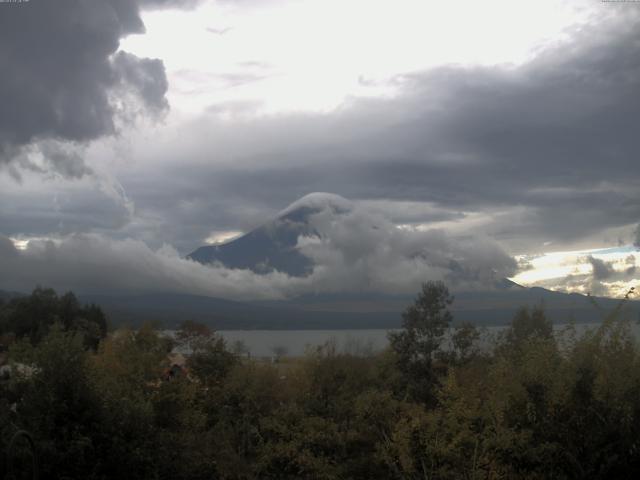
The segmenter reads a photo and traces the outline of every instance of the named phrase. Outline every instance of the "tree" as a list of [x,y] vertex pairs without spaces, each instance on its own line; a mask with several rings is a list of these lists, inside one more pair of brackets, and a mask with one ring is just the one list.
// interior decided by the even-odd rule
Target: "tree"
[[513,346],[517,346],[529,339],[536,338],[547,340],[553,338],[553,327],[552,323],[546,316],[542,306],[536,306],[531,311],[526,307],[521,307],[516,313],[506,334],[506,339],[509,344]]
[[278,362],[284,357],[288,354],[288,349],[286,346],[282,345],[276,345],[270,348],[274,356],[274,361]]
[[181,323],[180,328],[176,334],[178,346],[189,353],[187,364],[192,373],[208,386],[219,385],[230,371],[239,361],[238,355],[228,350],[225,339],[205,325],[195,321],[188,320]]
[[37,287],[29,296],[14,298],[3,308],[3,312],[0,316],[0,333],[12,333],[17,339],[28,338],[32,344],[37,344],[46,336],[54,324],[60,324],[65,331],[81,333],[84,345],[95,350],[98,346],[100,340],[106,337],[107,329],[107,320],[101,309],[95,305],[82,306],[72,291],[59,297],[54,290]]
[[389,337],[391,347],[396,355],[398,367],[403,374],[409,390],[419,400],[431,403],[435,400],[434,388],[438,383],[438,367],[434,365],[435,355],[438,351],[443,340],[444,335],[452,320],[452,315],[448,309],[453,300],[446,285],[440,281],[430,281],[422,284],[422,288],[414,303],[407,308],[403,314],[403,329],[399,332],[390,332]]
[[210,338],[213,334],[213,333],[209,327],[201,323],[191,320],[186,320],[181,323],[176,333],[176,338],[179,343],[186,348],[193,349],[196,344],[204,339]]
[[87,478],[87,474],[96,463],[100,455],[100,448],[96,442],[95,432],[100,431],[101,401],[93,389],[88,360],[89,356],[83,345],[83,339],[81,333],[65,331],[61,324],[55,324],[35,348],[24,342],[24,352],[16,352],[18,361],[28,362],[32,368],[32,374],[19,377],[16,387],[20,389],[20,399],[17,403],[16,410],[24,428],[32,433],[37,443],[42,467],[42,478]]
[[455,358],[458,363],[465,363],[474,357],[478,352],[478,348],[476,345],[480,337],[480,333],[474,325],[468,322],[465,322],[461,325],[456,327],[451,339]]
[[250,357],[250,350],[246,343],[242,340],[237,340],[232,343],[231,349],[232,353],[233,353],[239,357],[244,356]]

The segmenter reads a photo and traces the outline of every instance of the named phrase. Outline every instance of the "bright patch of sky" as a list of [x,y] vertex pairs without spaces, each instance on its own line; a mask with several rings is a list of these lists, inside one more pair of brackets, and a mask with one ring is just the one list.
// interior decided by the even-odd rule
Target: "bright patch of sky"
[[401,75],[445,64],[491,65],[523,63],[547,44],[562,40],[569,29],[587,20],[589,10],[584,2],[569,2],[561,0],[540,0],[533,2],[459,0],[455,2],[420,0],[293,0],[281,2],[216,2],[210,0],[194,11],[153,11],[143,14],[146,34],[128,37],[121,43],[121,49],[142,56],[161,58],[166,66],[170,84],[169,99],[175,111],[198,113],[210,107],[222,116],[295,111],[329,111],[339,106],[351,96],[373,96],[394,95]]
[[29,242],[50,242],[59,243],[60,239],[55,237],[33,236],[20,236],[18,237],[9,237],[13,244],[16,249],[20,251],[26,251],[29,247]]
[[[528,255],[521,255],[516,257],[523,270],[510,280],[525,286],[537,286],[570,292],[590,293],[621,298],[628,292],[630,288],[638,286],[640,274],[637,270],[640,263],[640,251],[631,246],[617,247],[587,250],[552,252],[536,256]],[[605,272],[598,277],[593,259],[600,260]]]

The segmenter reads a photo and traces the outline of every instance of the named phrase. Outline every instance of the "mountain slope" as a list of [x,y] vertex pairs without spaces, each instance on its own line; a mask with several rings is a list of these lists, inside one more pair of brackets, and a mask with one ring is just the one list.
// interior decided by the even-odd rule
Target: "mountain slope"
[[0,301],[8,301],[14,298],[18,298],[24,296],[25,296],[25,294],[17,292],[0,290]]
[[299,236],[313,236],[318,234],[310,225],[310,216],[329,209],[333,214],[339,215],[351,210],[350,202],[336,195],[325,193],[313,193],[300,199],[278,214],[276,218],[241,237],[221,245],[203,246],[188,255],[188,258],[204,264],[219,263],[228,268],[249,269],[257,273],[267,273],[277,270],[298,277],[309,275],[313,269],[313,262],[307,257],[301,254],[296,248]]

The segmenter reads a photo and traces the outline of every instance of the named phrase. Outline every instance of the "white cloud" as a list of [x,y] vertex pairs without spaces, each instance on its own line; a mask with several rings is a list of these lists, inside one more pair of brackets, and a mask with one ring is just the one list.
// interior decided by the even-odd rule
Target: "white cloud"
[[263,276],[256,275],[251,272],[204,266],[180,257],[172,247],[166,246],[154,251],[142,242],[130,239],[122,240],[113,240],[94,234],[68,236],[57,241],[30,241],[24,250],[19,251],[5,241],[0,248],[0,288],[25,291],[32,289],[36,284],[49,285],[62,290],[70,289],[81,292],[108,293],[170,292],[206,295],[233,299],[242,298],[279,298],[297,286],[286,275],[275,273]]
[[298,248],[317,265],[309,277],[291,277],[278,272],[262,275],[246,270],[232,270],[218,265],[206,266],[181,258],[173,247],[165,246],[155,251],[139,240],[112,240],[96,234],[73,235],[52,240],[30,240],[20,251],[7,237],[0,251],[0,288],[15,290],[28,290],[39,284],[85,292],[178,292],[234,299],[275,299],[313,292],[332,292],[365,291],[396,293],[414,293],[422,280],[443,279],[456,289],[473,289],[490,287],[490,283],[513,273],[516,263],[496,244],[488,239],[462,239],[449,236],[441,230],[424,231],[400,229],[384,218],[354,206],[350,211],[336,213],[326,209],[311,217],[312,228],[321,234],[317,237],[300,237]]

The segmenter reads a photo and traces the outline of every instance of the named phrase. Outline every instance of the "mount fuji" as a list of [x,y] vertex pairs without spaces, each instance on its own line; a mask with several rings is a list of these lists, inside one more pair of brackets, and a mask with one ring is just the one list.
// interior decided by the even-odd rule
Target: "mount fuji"
[[297,247],[299,237],[319,237],[323,234],[312,224],[311,217],[323,212],[336,216],[347,214],[353,210],[353,203],[340,196],[328,193],[312,193],[301,198],[282,211],[272,220],[236,239],[220,245],[202,246],[187,256],[189,258],[202,264],[212,264],[219,263],[228,268],[239,269],[249,269],[257,273],[267,273],[279,271],[294,277],[308,276],[313,270],[314,264],[310,258],[302,254]]
[[[463,246],[451,247],[447,238],[434,242],[428,236],[429,245],[421,244],[422,236],[412,243],[403,238],[398,243],[395,232],[385,236],[380,233],[383,228],[394,230],[393,226],[374,217],[360,216],[361,222],[352,221],[356,208],[353,202],[337,195],[326,193],[313,193],[299,199],[263,225],[236,239],[221,245],[200,247],[187,257],[203,264],[220,265],[233,269],[248,269],[259,274],[279,271],[295,278],[311,277],[317,265],[303,243],[325,240],[343,250],[338,258],[346,263],[333,262],[345,272],[362,267],[363,263],[375,264],[377,259],[366,258],[367,247],[390,239],[404,249],[401,256],[391,257],[390,268],[397,259],[422,261],[428,268],[439,269],[456,297],[452,308],[456,321],[469,321],[484,325],[508,323],[519,306],[543,304],[549,317],[556,322],[565,322],[571,319],[581,322],[598,322],[601,316],[586,296],[552,291],[537,287],[527,288],[510,281],[507,275],[498,275],[488,262],[482,263],[482,251],[471,258],[466,256]],[[274,314],[262,328],[366,328],[398,326],[402,310],[412,302],[419,287],[419,281],[412,292],[385,292],[362,289],[348,290],[315,291],[285,300],[242,302],[258,310],[245,316],[253,320]],[[597,299],[604,309],[614,308],[617,303],[615,299]],[[349,254],[357,251],[358,261],[348,264]],[[456,288],[456,282],[460,285],[481,285],[473,289]],[[385,245],[375,245],[374,252],[386,249]],[[354,233],[349,229],[354,225],[361,229]],[[345,237],[351,237],[351,242],[345,246]],[[334,228],[341,221],[341,229]],[[333,277],[339,281],[340,274]]]

